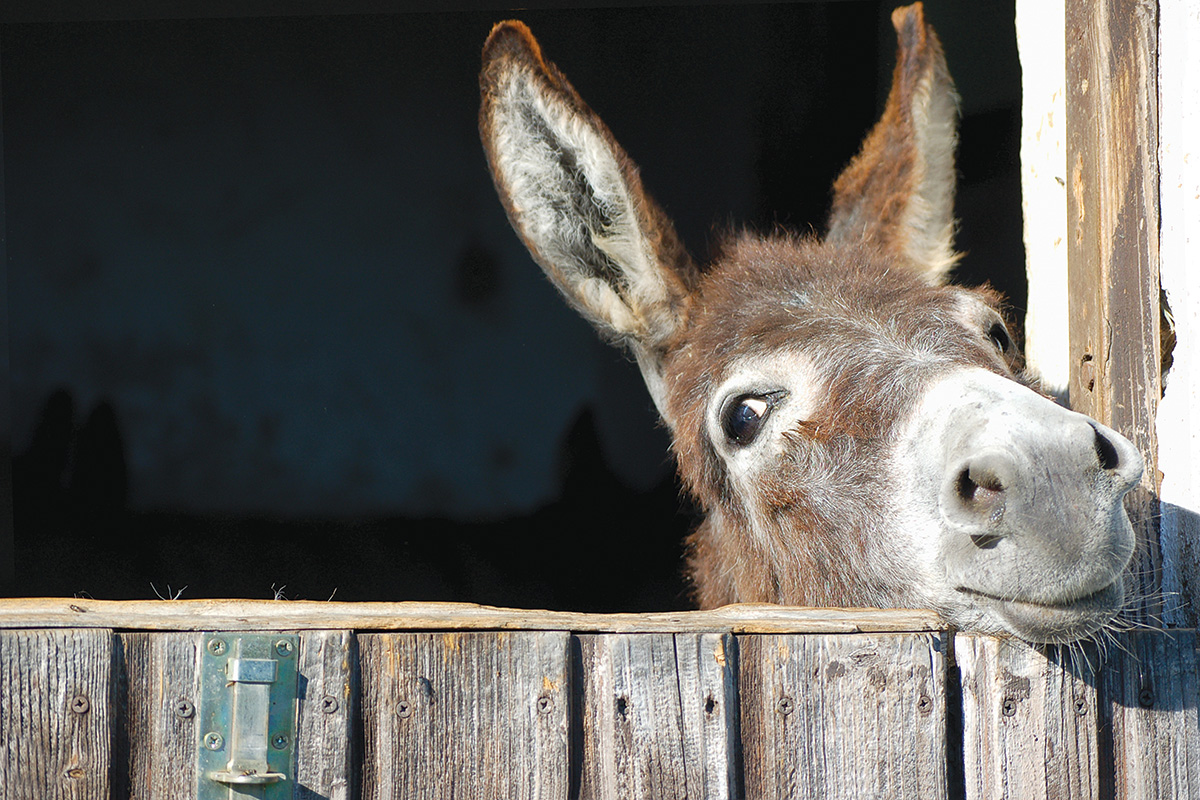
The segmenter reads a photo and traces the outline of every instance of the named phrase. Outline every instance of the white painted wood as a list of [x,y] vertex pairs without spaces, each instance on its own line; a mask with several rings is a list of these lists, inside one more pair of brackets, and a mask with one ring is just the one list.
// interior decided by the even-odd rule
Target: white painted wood
[[1168,594],[1166,622],[1191,627],[1200,624],[1196,609],[1200,599],[1200,345],[1200,90],[1200,5],[1193,0],[1160,0],[1159,75],[1161,234],[1161,283],[1173,316],[1177,341],[1157,419],[1162,510],[1161,535],[1164,592]]
[[896,632],[933,632],[946,627],[936,612],[923,610],[808,608],[761,604],[735,604],[711,610],[655,613],[598,614],[499,608],[464,603],[380,602],[344,603],[305,601],[201,600],[153,601],[101,601],[76,598],[0,599],[0,628],[113,628],[129,630],[301,630],[324,629],[387,630],[546,630],[625,633],[648,632],[819,633]]
[[1025,351],[1029,365],[1041,376],[1046,387],[1056,393],[1065,392],[1069,381],[1067,246],[1066,150],[1064,0],[1016,0],[1016,25],[1018,49],[1023,75],[1021,166],[1026,261],[1029,290],[1027,306]]

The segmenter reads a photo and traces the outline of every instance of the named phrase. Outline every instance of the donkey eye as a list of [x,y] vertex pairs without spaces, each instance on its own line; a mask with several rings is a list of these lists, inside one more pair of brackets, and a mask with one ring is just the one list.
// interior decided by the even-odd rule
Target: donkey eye
[[988,333],[989,338],[1001,354],[1007,354],[1012,347],[1012,341],[1005,326],[998,322],[992,325]]
[[747,445],[755,439],[765,421],[781,396],[781,393],[760,395],[741,395],[728,403],[721,416],[722,428],[727,438],[731,443],[741,446]]

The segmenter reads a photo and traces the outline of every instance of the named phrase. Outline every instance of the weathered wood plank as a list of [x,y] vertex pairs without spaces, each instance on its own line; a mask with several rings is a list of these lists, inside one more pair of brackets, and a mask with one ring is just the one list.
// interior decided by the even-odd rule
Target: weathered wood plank
[[0,798],[7,800],[55,800],[59,798],[109,800],[112,745],[112,633],[106,630],[0,631]]
[[747,798],[942,798],[947,797],[944,639],[930,634],[842,636],[768,635],[739,637],[741,726]]
[[569,786],[569,720],[570,716],[569,633],[498,632],[494,633],[392,634],[359,635],[363,693],[364,762],[362,797],[428,799],[461,797],[566,798]]
[[[194,795],[197,735],[195,727],[199,700],[202,633],[134,632],[119,634],[122,669],[119,687],[123,710],[118,722],[118,763],[124,767],[116,774],[117,796],[167,800]],[[302,633],[298,663],[301,695],[298,706],[297,797],[318,797],[339,800],[350,797],[353,784],[352,723],[357,701],[352,690],[352,677],[355,671],[354,638],[350,631],[311,631]]]
[[1197,656],[1197,637],[1195,629],[1133,632],[1120,637],[1124,650],[1111,651],[1102,675],[1102,737],[1112,748],[1112,775],[1102,774],[1105,781],[1114,784],[1106,796],[1152,800],[1200,797],[1200,667]]
[[954,653],[962,675],[964,776],[967,800],[1018,800],[1100,798],[1099,769],[1107,754],[1100,752],[1097,737],[1097,700],[1094,668],[1099,659],[1093,648],[1079,648],[1070,656],[1055,648],[1040,649],[1015,641],[972,635],[958,635]]
[[302,631],[298,666],[301,686],[298,712],[297,769],[298,798],[323,798],[327,800],[349,800],[355,796],[356,768],[353,727],[358,709],[357,682],[357,641],[352,631]]
[[1068,281],[1070,296],[1071,406],[1127,435],[1147,460],[1142,482],[1125,500],[1140,541],[1132,572],[1139,584],[1135,592],[1143,622],[1159,618],[1162,568],[1159,535],[1157,447],[1155,419],[1162,391],[1160,334],[1158,125],[1157,82],[1157,2],[1153,0],[1066,0],[1066,114],[1068,170]]
[[118,641],[122,668],[118,687],[122,711],[118,724],[118,756],[117,795],[147,800],[170,800],[194,796],[197,737],[196,722],[200,686],[199,669],[202,635],[194,633],[138,633],[119,634]]
[[726,634],[610,634],[579,636],[577,672],[579,685],[577,714],[581,717],[581,798],[600,800],[655,798],[727,798],[740,796],[736,757],[737,707],[734,672],[734,639]]
[[341,603],[304,601],[193,600],[163,601],[102,601],[73,598],[0,599],[0,628],[102,627],[133,630],[289,630],[322,629],[387,630],[551,630],[585,632],[721,632],[746,633],[765,632],[845,633],[886,631],[936,631],[945,626],[938,616],[929,610],[819,609],[760,604],[735,604],[712,610],[635,614],[599,614],[499,608],[463,603]]

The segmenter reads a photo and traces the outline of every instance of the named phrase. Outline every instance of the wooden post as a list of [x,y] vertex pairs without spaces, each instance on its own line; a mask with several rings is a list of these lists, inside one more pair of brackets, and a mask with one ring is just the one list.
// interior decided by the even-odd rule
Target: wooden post
[[1141,620],[1161,617],[1161,553],[1159,545],[1158,466],[1155,421],[1161,390],[1158,181],[1157,0],[1066,0],[1066,64],[1068,260],[1070,303],[1071,406],[1127,435],[1146,459],[1146,474],[1125,502],[1140,542],[1133,566]]

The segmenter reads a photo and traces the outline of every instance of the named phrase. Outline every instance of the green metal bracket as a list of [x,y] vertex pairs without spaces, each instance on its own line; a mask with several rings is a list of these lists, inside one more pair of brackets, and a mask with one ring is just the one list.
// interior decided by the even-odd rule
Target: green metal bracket
[[200,701],[198,712],[197,741],[198,762],[196,799],[200,800],[290,800],[294,795],[299,637],[293,634],[207,633],[203,638]]

